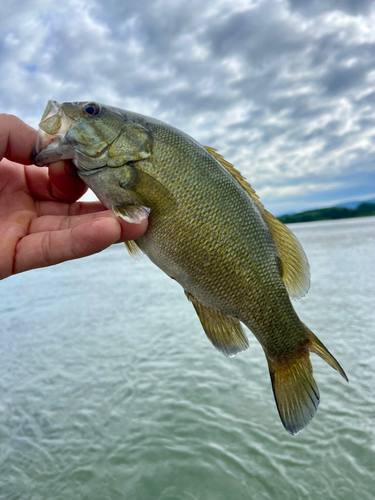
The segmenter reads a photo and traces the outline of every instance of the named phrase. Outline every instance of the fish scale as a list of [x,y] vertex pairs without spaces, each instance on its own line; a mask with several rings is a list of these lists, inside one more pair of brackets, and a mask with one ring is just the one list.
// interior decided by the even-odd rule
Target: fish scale
[[274,395],[282,423],[290,433],[295,434],[311,421],[319,403],[319,392],[314,379],[309,353],[315,352],[347,379],[340,365],[319,340],[299,319],[289,298],[299,298],[307,292],[310,283],[308,262],[301,246],[293,234],[264,208],[255,192],[238,171],[213,149],[204,147],[183,132],[152,118],[97,103],[58,103],[49,100],[41,121],[33,158],[36,165],[44,165],[58,159],[71,159],[83,181],[94,191],[103,204],[125,220],[136,223],[149,216],[148,231],[136,241],[125,243],[131,255],[143,252],[168,275],[181,284],[197,313],[207,337],[220,352],[231,357],[247,349],[248,341],[241,322],[251,330],[262,346],[268,363]]

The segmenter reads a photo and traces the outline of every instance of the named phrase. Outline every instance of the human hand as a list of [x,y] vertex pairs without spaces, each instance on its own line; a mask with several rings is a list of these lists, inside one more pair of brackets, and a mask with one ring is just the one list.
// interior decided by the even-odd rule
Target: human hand
[[147,219],[140,224],[130,224],[118,218],[99,202],[76,202],[88,189],[78,176],[70,162],[62,161],[51,164],[49,169],[30,165],[30,156],[38,133],[15,116],[0,114],[0,279],[25,271],[60,263],[64,261],[87,256],[101,251],[114,243],[138,238],[147,230]]

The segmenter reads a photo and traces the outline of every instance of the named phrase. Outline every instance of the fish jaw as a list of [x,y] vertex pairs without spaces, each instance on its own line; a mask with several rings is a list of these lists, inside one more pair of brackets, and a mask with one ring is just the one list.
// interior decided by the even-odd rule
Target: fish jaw
[[31,157],[32,162],[38,166],[43,166],[55,161],[67,159],[75,159],[76,154],[74,148],[66,139],[66,135],[72,124],[73,120],[66,115],[60,104],[55,101],[49,100],[40,122],[36,140]]
[[[119,166],[108,163],[109,157],[108,149],[119,137],[123,121],[117,116],[120,125],[119,130],[110,130],[109,138],[103,136],[99,126],[90,120],[95,115],[86,112],[85,108],[92,108],[96,106],[100,109],[100,104],[86,102],[78,103],[66,103],[60,104],[55,101],[49,101],[40,122],[37,138],[31,158],[32,162],[39,167],[60,160],[71,160],[81,175],[88,175],[107,166]],[[109,122],[113,121],[113,117],[110,117]]]

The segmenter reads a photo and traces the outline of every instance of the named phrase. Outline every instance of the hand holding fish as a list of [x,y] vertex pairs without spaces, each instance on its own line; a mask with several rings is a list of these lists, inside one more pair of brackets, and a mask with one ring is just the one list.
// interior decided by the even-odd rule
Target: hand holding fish
[[120,219],[99,202],[75,202],[83,195],[87,188],[68,161],[55,162],[51,169],[42,169],[30,164],[30,159],[37,132],[19,119],[10,115],[0,115],[0,279],[28,270],[56,264],[69,260],[86,256],[99,252],[116,242],[135,239],[142,235],[147,227],[147,221],[143,220],[140,224],[131,224]]

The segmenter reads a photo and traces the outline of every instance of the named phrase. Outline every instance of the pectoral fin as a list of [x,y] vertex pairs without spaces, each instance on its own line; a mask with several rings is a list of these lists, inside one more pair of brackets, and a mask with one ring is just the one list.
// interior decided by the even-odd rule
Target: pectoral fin
[[165,186],[152,176],[145,172],[141,168],[131,163],[123,166],[120,171],[119,184],[125,190],[130,190],[136,197],[139,200],[140,204],[151,208],[153,212],[163,210],[164,212],[168,209],[174,209],[175,201],[173,195]]
[[248,340],[244,331],[240,323],[237,319],[229,317],[216,310],[204,306],[196,299],[192,295],[185,291],[185,293],[189,301],[191,301],[195,309],[207,336],[213,345],[223,354],[229,357],[233,357],[245,350],[249,347]]
[[120,217],[124,220],[131,223],[136,223],[138,224],[148,217],[151,210],[150,208],[143,206],[131,205],[126,206],[112,206],[112,209],[115,215]]

